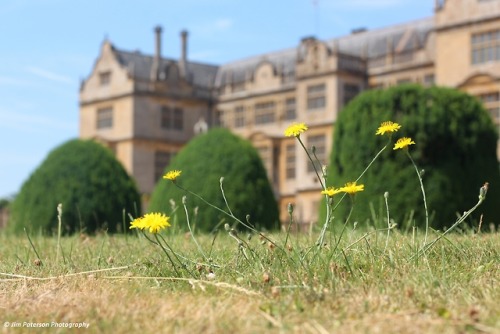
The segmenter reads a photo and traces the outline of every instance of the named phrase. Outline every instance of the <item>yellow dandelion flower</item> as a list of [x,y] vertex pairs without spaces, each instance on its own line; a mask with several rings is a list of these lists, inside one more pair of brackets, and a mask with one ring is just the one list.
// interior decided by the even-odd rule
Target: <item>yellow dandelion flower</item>
[[144,221],[142,217],[138,217],[131,222],[130,229],[137,228],[141,230],[142,230],[146,227],[144,223]]
[[327,195],[328,197],[332,197],[337,194],[343,191],[339,188],[329,187],[328,188],[322,191],[321,190],[321,194]]
[[401,127],[402,126],[397,123],[395,123],[391,121],[382,122],[376,133],[376,135],[383,135],[386,133],[391,133],[391,134],[399,130]]
[[294,136],[295,137],[299,137],[301,133],[305,132],[308,128],[304,123],[295,123],[291,125],[284,131],[285,136],[290,137]]
[[177,170],[173,170],[168,172],[163,176],[163,179],[165,179],[169,180],[174,181],[179,177],[182,172],[183,171]]
[[364,191],[364,186],[363,184],[357,185],[356,182],[347,182],[344,187],[340,188],[340,191],[347,193],[351,195],[355,194],[357,192]]
[[407,148],[410,145],[416,144],[415,143],[412,139],[407,137],[403,137],[403,138],[398,139],[393,149],[394,150]]
[[170,226],[169,219],[171,219],[167,216],[161,213],[149,213],[144,215],[142,219],[144,226],[144,228],[148,228],[150,233],[158,233],[160,230]]

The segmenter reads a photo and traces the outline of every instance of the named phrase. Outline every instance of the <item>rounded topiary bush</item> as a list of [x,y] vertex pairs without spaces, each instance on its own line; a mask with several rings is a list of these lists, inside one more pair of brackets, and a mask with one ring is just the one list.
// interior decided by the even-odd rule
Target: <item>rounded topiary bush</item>
[[[426,88],[416,85],[405,85],[383,90],[373,90],[362,93],[342,110],[335,125],[333,147],[330,159],[329,185],[341,186],[346,182],[355,181],[376,154],[388,141],[388,136],[374,136],[378,126],[384,121],[392,121],[401,124],[402,128],[392,136],[392,142],[359,182],[365,184],[365,191],[357,194],[352,221],[364,222],[376,215],[385,216],[384,192],[389,192],[390,215],[400,226],[408,223],[425,226],[425,214],[420,185],[416,172],[407,155],[401,150],[393,151],[394,143],[400,137],[410,137],[417,143],[408,148],[419,169],[424,169],[423,179],[431,223],[436,228],[450,226],[458,215],[476,205],[480,187],[486,182],[490,182],[490,190],[485,201],[475,213],[476,222],[483,213],[483,223],[500,222],[498,206],[500,202],[500,177],[496,153],[497,137],[496,130],[488,114],[477,99],[457,90],[437,87]],[[336,219],[345,219],[350,205],[346,200],[334,213]],[[407,221],[413,215],[413,220]]]
[[[176,181],[180,186],[199,195],[212,204],[224,210],[228,210],[224,201],[220,187],[220,178],[224,177],[223,186],[225,195],[231,210],[236,217],[245,223],[246,215],[250,215],[250,223],[258,229],[272,229],[278,227],[278,213],[277,204],[260,158],[257,152],[248,141],[242,139],[222,128],[216,128],[196,137],[187,144],[172,161],[166,170],[181,170],[182,174]],[[170,181],[161,179],[156,186],[152,195],[148,211],[159,211],[167,213],[171,211],[170,199],[181,205],[182,197],[186,195],[192,221],[198,230],[209,232],[216,228],[223,220],[231,225],[235,223],[224,214],[207,205],[197,198],[180,189]],[[180,225],[178,229],[187,230],[183,207],[178,212]],[[196,217],[192,213],[197,206]]]
[[100,230],[106,230],[113,233],[123,228],[123,222],[124,218],[128,221],[127,217],[123,217],[123,210],[135,216],[140,214],[140,197],[135,184],[122,166],[115,158],[110,150],[91,140],[80,140],[76,139],[65,143],[52,151],[23,185],[19,193],[11,205],[11,214],[8,225],[9,230],[16,232],[22,232],[25,227],[32,231],[37,232],[51,233],[57,231],[58,221],[57,205],[61,202],[63,211],[62,220],[63,233],[71,233],[79,231],[90,233]]

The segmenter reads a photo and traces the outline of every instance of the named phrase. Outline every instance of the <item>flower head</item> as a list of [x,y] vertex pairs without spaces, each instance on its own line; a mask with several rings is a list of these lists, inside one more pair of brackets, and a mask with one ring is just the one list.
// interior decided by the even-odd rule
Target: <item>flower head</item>
[[144,223],[144,221],[142,217],[138,217],[131,222],[130,229],[137,228],[141,230],[142,230],[146,227]]
[[382,122],[376,133],[376,135],[384,135],[385,133],[389,133],[391,134],[399,130],[401,127],[402,126],[397,123],[395,123],[391,121]]
[[407,137],[403,137],[403,138],[398,139],[393,149],[394,150],[407,148],[410,145],[415,144],[415,143],[412,139]]
[[136,218],[131,224],[130,229],[137,228],[141,230],[145,229],[149,229],[149,233],[158,233],[162,229],[170,226],[169,221],[169,217],[163,214],[159,213],[150,213],[145,215],[142,217]]
[[284,131],[285,136],[290,137],[294,136],[295,137],[299,137],[301,133],[305,132],[308,128],[304,123],[295,123],[291,125]]
[[364,186],[363,184],[357,185],[356,182],[347,182],[344,187],[340,188],[340,191],[342,191],[351,195],[355,194],[357,192],[364,191]]
[[150,214],[145,214],[143,218],[142,218],[145,228],[149,228],[149,232],[152,233],[158,233],[160,230],[170,226],[169,219],[169,217],[161,213],[148,213]]
[[337,194],[343,191],[341,190],[343,189],[339,188],[329,187],[322,191],[321,190],[321,194],[327,195],[328,197],[332,197]]
[[174,181],[179,177],[182,172],[183,171],[177,170],[173,170],[168,172],[163,176],[163,179],[165,179],[169,180]]

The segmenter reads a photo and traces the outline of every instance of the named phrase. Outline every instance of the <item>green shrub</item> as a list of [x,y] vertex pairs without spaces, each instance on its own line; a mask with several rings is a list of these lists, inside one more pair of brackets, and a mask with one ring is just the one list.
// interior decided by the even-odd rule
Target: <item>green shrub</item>
[[123,228],[123,210],[134,215],[140,214],[140,197],[134,182],[128,175],[120,163],[116,160],[111,151],[91,140],[71,140],[53,150],[23,185],[19,193],[11,205],[11,215],[8,225],[8,229],[17,232],[22,232],[25,227],[32,231],[49,233],[57,231],[58,222],[57,205],[62,202],[63,215],[62,216],[63,232],[68,233],[83,231],[90,233],[105,229],[110,232],[115,232]]
[[[277,227],[279,219],[277,205],[262,162],[258,154],[250,143],[232,134],[227,129],[213,129],[205,134],[197,136],[186,145],[172,161],[167,170],[181,170],[182,174],[177,181],[180,186],[201,196],[206,200],[220,208],[227,211],[220,187],[220,178],[224,176],[223,189],[231,210],[236,217],[245,222],[248,213],[251,224],[258,228],[272,229]],[[180,189],[170,181],[160,179],[152,195],[148,211],[170,212],[170,202],[171,198],[180,206],[182,198],[186,194],[190,210],[198,206],[195,228],[202,231],[211,231],[223,220],[231,225],[235,223],[224,214],[205,204],[197,198]],[[179,221],[185,222],[184,212],[181,208],[182,215]],[[184,222],[180,230],[186,230],[187,226]],[[194,219],[192,211],[190,219]]]
[[[414,168],[404,151],[399,150],[393,151],[394,142],[401,137],[411,137],[416,143],[409,150],[418,167],[424,170],[423,181],[426,192],[429,214],[433,217],[432,225],[436,228],[452,225],[457,216],[470,208],[478,201],[479,188],[487,181],[491,185],[486,200],[476,212],[475,221],[483,213],[483,223],[500,222],[500,177],[496,153],[497,137],[496,130],[488,114],[477,99],[457,90],[437,87],[425,88],[415,85],[404,85],[385,90],[373,90],[362,93],[341,111],[335,126],[333,148],[330,159],[329,185],[340,186],[357,178],[375,155],[387,143],[388,137],[375,136],[376,129],[384,121],[395,121],[403,126],[394,136],[390,145],[358,183],[365,183],[365,191],[357,194],[352,221],[363,222],[373,217],[373,212],[385,214],[384,192],[389,191],[390,216],[401,226],[414,209],[415,225],[425,226],[425,214],[419,182]],[[344,201],[334,214],[338,221],[345,218],[349,209],[349,201]]]

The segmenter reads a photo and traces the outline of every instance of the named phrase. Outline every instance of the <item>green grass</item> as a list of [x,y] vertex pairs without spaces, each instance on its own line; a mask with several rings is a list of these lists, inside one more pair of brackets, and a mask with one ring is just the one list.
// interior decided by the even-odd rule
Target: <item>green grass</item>
[[[241,333],[353,333],[500,333],[500,234],[453,233],[442,239],[422,257],[413,257],[422,244],[422,236],[391,231],[386,248],[386,231],[358,231],[349,226],[336,250],[334,241],[327,232],[325,248],[311,247],[319,235],[290,235],[285,247],[285,233],[268,236],[276,246],[254,234],[249,241],[246,235],[240,235],[242,246],[227,232],[221,232],[216,237],[208,235],[196,236],[206,260],[190,235],[164,235],[167,242],[177,252],[182,265],[173,256],[179,276],[162,250],[141,236],[78,236],[61,238],[59,254],[57,237],[30,236],[32,243],[40,257],[39,261],[27,237],[0,235],[0,333],[34,332],[32,328],[3,328],[3,322],[86,322],[91,324],[86,333],[112,332]],[[54,332],[56,328],[45,328],[40,332]],[[216,276],[209,280],[211,270]]]

